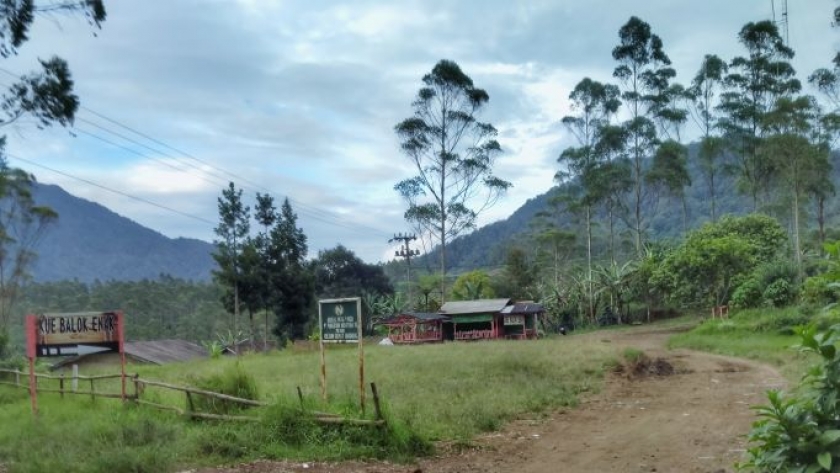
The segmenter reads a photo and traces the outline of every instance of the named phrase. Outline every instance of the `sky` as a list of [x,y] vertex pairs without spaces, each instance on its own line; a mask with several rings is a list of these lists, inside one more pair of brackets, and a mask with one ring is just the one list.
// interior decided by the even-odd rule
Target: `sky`
[[[781,18],[783,0],[582,0],[337,1],[232,0],[105,0],[108,17],[98,31],[80,17],[40,17],[17,56],[0,60],[0,86],[35,68],[37,58],[62,57],[69,63],[81,103],[73,128],[40,128],[28,119],[0,129],[8,138],[7,151],[10,164],[33,172],[41,183],[55,184],[165,235],[213,241],[219,193],[232,180],[253,207],[255,192],[271,193],[279,203],[287,196],[309,241],[310,257],[341,243],[368,263],[389,260],[397,245],[388,241],[394,234],[412,232],[403,217],[406,206],[392,187],[412,175],[408,159],[401,154],[393,126],[412,115],[411,104],[424,76],[441,58],[455,61],[491,98],[479,118],[496,126],[504,153],[496,161],[494,173],[514,185],[503,199],[479,217],[478,226],[505,218],[528,200],[552,188],[558,154],[573,141],[559,121],[570,112],[567,95],[583,77],[612,82],[612,50],[618,42],[618,29],[633,15],[640,17],[660,36],[682,83],[689,83],[705,54],[714,53],[727,61],[742,53],[736,34],[746,22]],[[835,0],[788,1],[789,45],[798,53],[792,62],[802,80],[818,67],[828,67],[840,43],[840,32],[829,25]]]

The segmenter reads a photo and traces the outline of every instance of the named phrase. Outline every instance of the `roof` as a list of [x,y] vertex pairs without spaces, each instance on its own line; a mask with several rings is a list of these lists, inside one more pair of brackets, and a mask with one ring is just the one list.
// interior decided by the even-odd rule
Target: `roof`
[[507,306],[500,312],[503,314],[536,314],[545,312],[545,308],[540,304],[532,302],[518,302]]
[[[194,343],[183,340],[171,339],[167,340],[126,342],[124,346],[125,355],[143,362],[158,364],[186,361],[193,359],[206,357],[208,353],[206,349]],[[107,353],[94,353],[92,354],[69,357],[54,364],[50,369],[55,369],[82,361],[88,357],[100,355]]]
[[184,340],[172,339],[167,340],[125,342],[125,354],[151,363],[160,364],[185,361],[197,358],[202,358],[207,356],[207,350],[199,345]]
[[436,313],[412,312],[402,312],[398,314],[390,317],[384,318],[376,322],[378,324],[387,324],[396,322],[403,317],[407,317],[429,322],[438,320],[445,321],[449,319],[449,317],[445,315]]
[[467,314],[486,313],[498,313],[508,305],[511,299],[480,299],[469,301],[454,301],[446,302],[441,308],[440,313],[451,315]]

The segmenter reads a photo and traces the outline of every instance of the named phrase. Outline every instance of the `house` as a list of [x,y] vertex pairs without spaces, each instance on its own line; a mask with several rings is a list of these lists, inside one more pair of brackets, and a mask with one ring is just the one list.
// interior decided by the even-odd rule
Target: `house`
[[537,323],[539,315],[546,311],[540,304],[532,302],[521,302],[511,303],[511,299],[481,299],[470,301],[453,301],[445,303],[441,308],[440,312],[448,316],[450,320],[444,328],[444,339],[451,340],[474,340],[506,338],[511,339],[528,339],[537,337]]
[[405,312],[379,321],[378,324],[387,327],[388,331],[388,337],[394,344],[404,344],[430,342],[438,342],[443,341],[442,334],[443,323],[449,320],[447,316],[433,313]]
[[[208,353],[206,349],[194,343],[183,340],[171,339],[167,340],[125,342],[124,347],[126,363],[163,365],[168,363],[189,361],[193,359],[206,358]],[[51,369],[55,370],[76,364],[81,368],[90,369],[96,369],[120,366],[120,356],[118,352],[113,351],[104,353],[96,353],[66,358],[53,365]]]
[[499,314],[509,303],[511,299],[480,299],[467,301],[452,301],[444,303],[440,310],[441,314],[447,315],[450,319],[449,323],[444,328],[444,340],[475,340],[500,338]]

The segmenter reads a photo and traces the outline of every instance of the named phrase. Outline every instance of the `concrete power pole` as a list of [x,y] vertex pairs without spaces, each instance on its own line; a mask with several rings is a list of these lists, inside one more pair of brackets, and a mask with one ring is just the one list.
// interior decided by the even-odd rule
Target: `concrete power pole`
[[416,240],[416,235],[400,234],[395,234],[393,238],[389,239],[389,243],[398,242],[402,242],[400,249],[395,252],[395,256],[404,258],[406,260],[407,268],[406,278],[407,284],[407,303],[409,309],[413,308],[413,303],[411,285],[411,280],[410,263],[412,256],[420,256],[420,251],[411,249],[408,242]]

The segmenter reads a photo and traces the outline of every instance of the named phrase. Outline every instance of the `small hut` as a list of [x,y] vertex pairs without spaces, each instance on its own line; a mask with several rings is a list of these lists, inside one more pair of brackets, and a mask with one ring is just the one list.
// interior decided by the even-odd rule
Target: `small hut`
[[546,311],[542,305],[532,302],[518,302],[507,306],[500,311],[501,318],[502,334],[505,338],[512,339],[522,339],[537,338],[538,317]]

